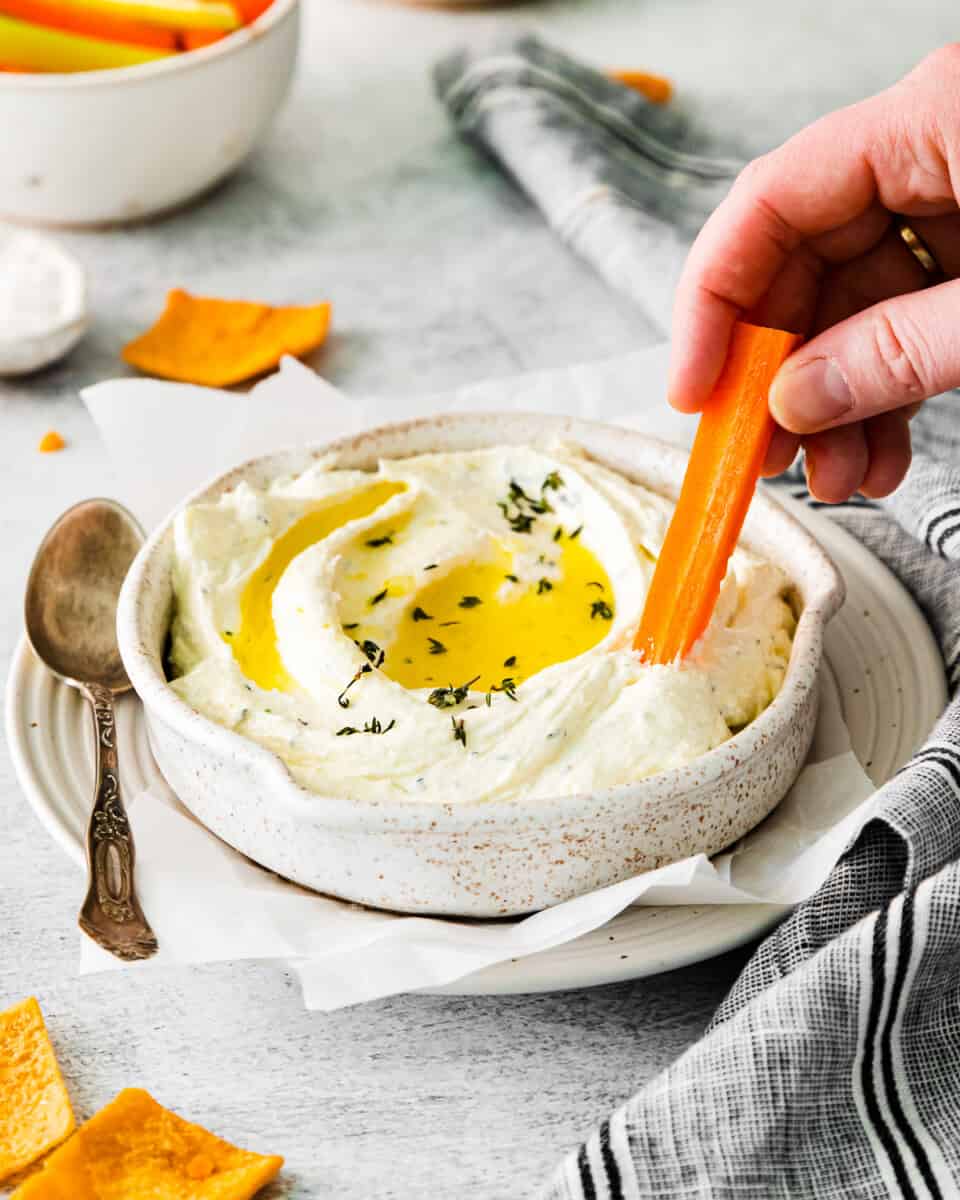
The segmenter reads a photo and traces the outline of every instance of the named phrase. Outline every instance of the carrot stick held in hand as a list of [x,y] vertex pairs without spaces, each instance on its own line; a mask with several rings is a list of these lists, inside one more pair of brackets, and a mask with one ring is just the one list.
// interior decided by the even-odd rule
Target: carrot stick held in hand
[[740,322],[735,325],[723,370],[702,413],[680,496],[661,550],[634,645],[647,662],[664,664],[685,656],[704,631],[715,607],[724,575],[747,514],[775,426],[768,408],[768,390],[780,366],[801,340],[799,335]]

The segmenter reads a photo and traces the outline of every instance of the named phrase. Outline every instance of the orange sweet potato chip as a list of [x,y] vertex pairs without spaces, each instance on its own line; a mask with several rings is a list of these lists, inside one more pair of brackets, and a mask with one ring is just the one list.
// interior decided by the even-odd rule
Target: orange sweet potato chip
[[71,1106],[38,1003],[31,997],[0,1014],[0,1182],[35,1162],[69,1134],[76,1127]]
[[303,355],[323,343],[329,329],[331,305],[324,303],[309,307],[273,307],[257,303],[195,297],[178,288],[169,293],[165,310],[153,327],[122,350],[125,361],[149,374],[179,381],[217,387],[235,384],[276,366],[283,354]]
[[12,1200],[132,1200],[136,1197],[154,1200],[248,1200],[277,1174],[284,1162],[280,1156],[265,1156],[239,1149],[160,1106],[145,1090],[125,1089],[47,1160],[42,1170],[31,1177],[15,1192]]

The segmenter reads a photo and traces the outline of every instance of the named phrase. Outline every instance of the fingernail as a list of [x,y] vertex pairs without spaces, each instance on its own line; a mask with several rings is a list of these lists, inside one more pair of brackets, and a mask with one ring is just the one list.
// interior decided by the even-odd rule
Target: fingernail
[[853,408],[853,398],[844,375],[835,360],[828,358],[814,358],[796,366],[785,366],[777,375],[771,388],[769,400],[772,414],[780,425],[794,432],[812,432],[836,422]]

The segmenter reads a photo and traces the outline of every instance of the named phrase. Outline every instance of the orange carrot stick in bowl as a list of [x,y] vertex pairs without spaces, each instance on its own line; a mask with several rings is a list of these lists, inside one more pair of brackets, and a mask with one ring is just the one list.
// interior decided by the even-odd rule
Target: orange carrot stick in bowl
[[664,664],[685,656],[706,628],[712,614],[728,564],[742,528],[775,426],[768,409],[768,391],[777,370],[800,340],[799,335],[740,322],[735,325],[725,365],[702,414],[680,495],[657,563],[634,645],[647,662]]
[[0,13],[0,44],[6,64],[27,72],[51,72],[55,73],[110,69],[132,66],[170,56],[174,52],[160,48],[109,41],[17,20]]
[[263,14],[272,4],[274,0],[233,0],[234,6],[237,10],[244,24],[251,24]]
[[230,35],[226,32],[217,30],[191,30],[183,30],[180,36],[180,42],[183,50],[188,51],[204,48]]
[[150,24],[64,6],[56,0],[0,0],[0,14],[34,24],[109,41],[173,50],[177,45],[175,33]]

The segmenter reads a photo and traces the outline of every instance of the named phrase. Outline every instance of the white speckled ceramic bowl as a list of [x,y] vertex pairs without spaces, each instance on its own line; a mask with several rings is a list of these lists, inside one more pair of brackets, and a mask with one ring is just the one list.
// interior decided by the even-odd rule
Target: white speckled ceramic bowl
[[[315,889],[365,904],[400,911],[492,917],[536,910],[692,854],[719,852],[761,821],[786,793],[808,753],[816,718],[824,626],[843,601],[843,582],[827,555],[799,524],[768,497],[756,497],[743,535],[747,546],[783,567],[795,585],[800,615],[786,681],[774,702],[745,730],[689,765],[607,790],[528,804],[516,799],[471,806],[393,801],[369,802],[316,794],[297,785],[274,753],[194,712],[167,684],[161,663],[171,615],[172,516],[154,533],[134,564],[121,595],[118,623],[121,652],[131,679],[143,702],[157,763],[179,797],[206,826],[237,849],[280,874]],[[254,460],[219,478],[183,503],[212,499],[244,480],[256,487],[305,468],[320,455],[335,452],[338,466],[373,469],[378,459],[506,444],[548,444],[559,438],[576,442],[598,461],[663,494],[677,496],[687,459],[682,451],[624,429],[559,417],[497,414],[445,416],[378,429],[322,446],[277,453]]]

